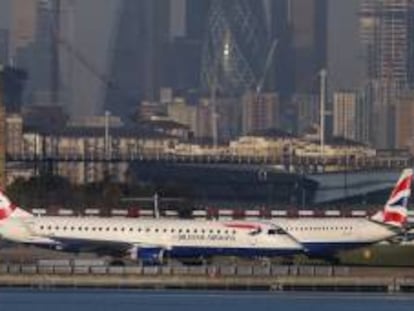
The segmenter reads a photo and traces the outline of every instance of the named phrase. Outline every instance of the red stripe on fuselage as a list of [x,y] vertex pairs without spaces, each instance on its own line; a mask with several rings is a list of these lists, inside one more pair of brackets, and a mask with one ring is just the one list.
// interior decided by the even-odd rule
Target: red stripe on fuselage
[[260,228],[260,226],[255,224],[251,224],[237,223],[225,223],[227,224],[223,224],[227,227],[237,229],[254,230],[256,230]]

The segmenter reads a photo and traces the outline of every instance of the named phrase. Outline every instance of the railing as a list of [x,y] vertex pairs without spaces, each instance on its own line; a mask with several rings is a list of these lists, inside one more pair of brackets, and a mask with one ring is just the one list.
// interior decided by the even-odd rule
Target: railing
[[6,154],[6,160],[10,162],[129,162],[133,161],[150,162],[194,163],[207,164],[221,163],[226,164],[264,164],[281,165],[289,167],[293,167],[308,168],[314,166],[330,166],[340,168],[345,168],[349,170],[388,168],[401,168],[411,164],[413,159],[397,157],[347,157],[341,156],[321,158],[319,157],[314,157],[256,156],[226,155],[179,155],[164,153],[132,153],[126,154],[118,153],[108,158],[103,154],[66,154],[62,155],[46,154]]
[[83,275],[87,274],[94,275],[131,275],[154,276],[184,275],[189,276],[206,276],[210,277],[225,276],[246,276],[259,277],[282,276],[323,276],[327,277],[340,276],[346,276],[350,275],[350,268],[343,266],[304,266],[282,265],[239,265],[214,265],[192,266],[127,266],[123,267],[115,266],[106,266],[102,265],[96,266],[91,266],[51,265],[46,266],[31,264],[0,264],[0,274],[8,274],[15,275],[19,274],[28,275],[42,274],[69,275]]

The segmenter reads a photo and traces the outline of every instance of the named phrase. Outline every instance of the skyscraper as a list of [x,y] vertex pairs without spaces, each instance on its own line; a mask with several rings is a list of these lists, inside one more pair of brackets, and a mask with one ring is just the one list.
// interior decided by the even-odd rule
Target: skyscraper
[[294,92],[294,61],[292,45],[292,37],[289,0],[269,0],[270,24],[270,32],[271,40],[277,40],[277,46],[273,56],[273,61],[271,65],[272,70],[269,71],[268,80],[273,86],[272,91],[277,91],[282,99],[288,99]]
[[208,28],[203,46],[201,77],[202,89],[207,93],[213,92],[221,96],[239,96],[251,89],[256,87],[263,74],[265,61],[270,45],[263,5],[263,1],[251,0],[212,0],[209,10],[207,22]]
[[338,92],[334,94],[333,112],[334,130],[333,132],[334,136],[340,137],[352,140],[356,140],[356,136],[357,132],[356,129],[357,121],[356,123],[357,115],[357,94],[354,92]]
[[8,50],[9,46],[8,42],[9,42],[8,34],[8,30],[4,29],[0,29],[0,65],[3,64],[3,65],[7,63],[8,61]]
[[396,107],[396,117],[398,121],[396,124],[396,148],[403,149],[414,146],[414,126],[413,122],[414,114],[414,95],[413,91],[411,91],[401,95],[397,100]]
[[360,15],[360,35],[364,50],[364,59],[366,63],[366,74],[369,79],[376,79],[389,82],[400,88],[404,88],[410,82],[412,74],[412,65],[410,59],[411,40],[408,39],[413,35],[412,24],[413,0],[364,0],[361,2]]
[[10,44],[9,51],[10,57],[14,58],[18,50],[25,47],[31,43],[35,40],[35,36],[38,10],[37,11],[38,1],[17,0],[13,0],[11,3],[11,15],[10,40]]
[[359,39],[359,18],[360,0],[329,0],[328,11],[327,40],[328,44],[327,60],[329,99],[336,92],[343,90],[348,90],[357,91],[364,87],[364,64],[361,55],[361,43]]
[[186,0],[186,12],[185,17],[186,37],[190,39],[197,40],[202,40],[207,30],[207,19],[211,0]]
[[322,68],[326,68],[327,42],[327,12],[328,0],[290,0],[288,10],[291,35],[291,41],[293,53],[293,61],[292,63],[294,75],[294,88],[296,93],[319,93],[319,85],[318,74]]
[[412,40],[408,40],[413,37],[412,21],[413,1],[409,0],[362,0],[360,10],[360,36],[363,47],[366,77],[373,89],[372,110],[375,122],[372,127],[373,144],[379,148],[393,148],[395,144],[395,99],[401,91],[413,84],[412,48]]
[[162,79],[163,64],[165,64],[164,51],[169,38],[169,0],[123,0],[121,6],[112,47],[113,53],[111,64],[110,77],[106,92],[105,108],[117,115],[124,117],[128,117],[141,100],[154,101],[158,100]]

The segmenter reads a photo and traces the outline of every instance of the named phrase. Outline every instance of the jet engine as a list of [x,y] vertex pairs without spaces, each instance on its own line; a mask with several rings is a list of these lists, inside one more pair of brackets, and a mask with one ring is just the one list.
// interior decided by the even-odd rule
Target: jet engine
[[130,251],[131,259],[142,262],[145,265],[158,265],[162,264],[164,260],[165,250],[159,247],[146,247],[134,246]]

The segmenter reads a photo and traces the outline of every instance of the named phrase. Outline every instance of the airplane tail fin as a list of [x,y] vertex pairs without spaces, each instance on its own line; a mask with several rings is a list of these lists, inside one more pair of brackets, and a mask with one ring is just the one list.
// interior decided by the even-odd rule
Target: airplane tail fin
[[18,207],[10,201],[8,197],[1,191],[0,192],[0,222],[5,220],[9,218],[22,217],[29,217],[33,215],[29,213]]
[[397,227],[402,227],[406,224],[407,220],[407,207],[409,198],[411,194],[411,187],[413,176],[413,169],[405,169],[402,173],[382,211],[380,211],[372,217],[373,220],[389,225]]

